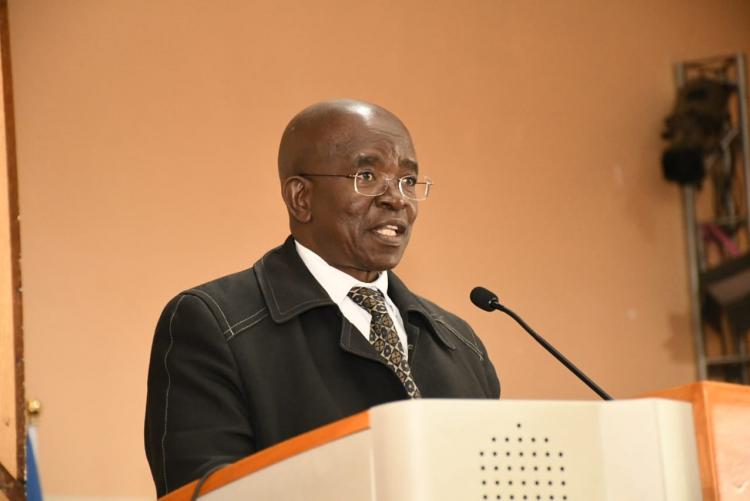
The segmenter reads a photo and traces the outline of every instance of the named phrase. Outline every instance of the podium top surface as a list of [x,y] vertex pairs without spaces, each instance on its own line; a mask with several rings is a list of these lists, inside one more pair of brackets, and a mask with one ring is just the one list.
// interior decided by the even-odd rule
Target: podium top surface
[[671,388],[645,393],[645,397],[667,398],[693,402],[720,403],[730,404],[735,403],[746,404],[750,404],[750,386],[739,385],[730,383],[709,381],[701,381],[693,383]]
[[[493,428],[497,431],[502,423],[508,430],[521,426],[521,419],[514,417],[520,410],[525,417],[523,427],[540,431],[560,424],[550,423],[550,416],[554,415],[564,420],[589,421],[589,427],[594,426],[598,416],[608,422],[623,422],[623,417],[655,406],[673,408],[690,413],[687,404],[648,398],[635,400],[599,401],[459,400],[431,399],[393,402],[382,405],[292,438],[240,460],[235,463],[212,474],[200,489],[202,494],[208,493],[263,469],[270,467],[306,452],[366,430],[390,430],[388,434],[401,434],[406,441],[410,435],[428,433],[423,430],[425,424],[438,420],[449,423],[463,420],[479,430]],[[163,501],[186,501],[190,499],[198,482],[192,482],[162,497]]]

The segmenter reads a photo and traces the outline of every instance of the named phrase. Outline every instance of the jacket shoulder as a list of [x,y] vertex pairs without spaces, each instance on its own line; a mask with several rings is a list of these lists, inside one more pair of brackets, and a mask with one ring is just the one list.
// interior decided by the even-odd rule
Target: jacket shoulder
[[234,335],[251,327],[268,315],[268,310],[258,284],[254,267],[242,271],[227,275],[183,291],[180,295],[188,295],[196,297],[203,301],[212,313],[224,333],[225,338],[229,341]]

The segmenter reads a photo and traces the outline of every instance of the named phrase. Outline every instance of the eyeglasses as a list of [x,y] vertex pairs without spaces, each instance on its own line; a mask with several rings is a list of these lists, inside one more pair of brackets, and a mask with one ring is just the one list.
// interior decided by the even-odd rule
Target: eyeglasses
[[397,180],[400,193],[404,198],[415,201],[423,201],[429,196],[430,189],[433,184],[429,178],[418,179],[416,175],[408,175],[397,178],[390,178],[369,170],[359,171],[354,174],[314,174],[300,173],[299,175],[305,177],[336,177],[353,179],[355,192],[362,195],[370,197],[380,196],[386,192],[392,180]]

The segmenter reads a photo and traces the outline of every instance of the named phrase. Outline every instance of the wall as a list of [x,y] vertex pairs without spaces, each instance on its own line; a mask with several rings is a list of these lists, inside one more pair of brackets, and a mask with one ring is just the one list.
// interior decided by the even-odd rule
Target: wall
[[436,181],[434,197],[423,205],[410,250],[398,271],[413,288],[467,318],[484,338],[509,398],[589,399],[593,395],[507,319],[479,311],[468,303],[468,291],[477,283],[490,287],[617,398],[689,382],[694,378],[680,203],[677,189],[660,179],[660,128],[674,101],[672,62],[750,49],[750,3],[741,0],[634,2],[494,0],[463,2],[428,0],[354,2],[339,0],[293,1],[10,0],[11,36],[16,101],[22,237],[28,396],[41,399],[44,411],[38,422],[42,478],[46,492],[61,499],[154,496],[141,444],[146,370],[153,327],[164,303],[179,290],[247,266],[288,233],[275,172],[276,147],[283,127],[294,113],[317,99],[346,96],[371,100],[394,110],[411,129],[424,171]]

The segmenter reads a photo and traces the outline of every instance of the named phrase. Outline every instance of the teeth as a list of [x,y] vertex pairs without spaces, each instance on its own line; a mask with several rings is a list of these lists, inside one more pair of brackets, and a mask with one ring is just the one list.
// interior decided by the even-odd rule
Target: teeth
[[381,235],[386,236],[394,237],[397,236],[398,232],[398,227],[394,225],[386,225],[382,227],[375,230],[375,232]]

